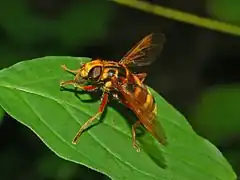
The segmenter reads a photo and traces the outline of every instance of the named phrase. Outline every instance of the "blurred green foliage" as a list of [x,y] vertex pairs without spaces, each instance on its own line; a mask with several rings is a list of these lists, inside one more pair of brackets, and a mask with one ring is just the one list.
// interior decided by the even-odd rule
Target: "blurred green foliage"
[[[36,142],[38,146],[34,147],[39,149],[35,153],[38,155],[35,157],[32,156],[31,151],[35,149],[27,146],[24,151],[21,147],[17,148],[13,144],[2,149],[0,155],[1,162],[0,167],[1,167],[1,171],[0,178],[6,180],[11,179],[24,180],[28,179],[43,180],[63,180],[86,179],[94,179],[109,180],[109,178],[102,175],[98,173],[95,173],[91,170],[87,168],[60,158],[53,153],[39,141],[34,137],[33,139],[33,133],[24,128],[20,132],[24,134],[27,138],[31,137],[31,141],[27,141],[33,146],[34,146]],[[24,144],[20,144],[23,146]]]
[[240,85],[223,85],[219,86],[215,86],[206,90],[201,96],[199,101],[196,105],[192,119],[195,126],[195,129],[216,144],[221,144],[221,142],[237,135],[240,131],[240,109],[239,111],[240,103]]
[[69,46],[78,45],[80,41],[82,46],[86,45],[97,39],[104,38],[107,32],[107,24],[112,17],[113,9],[110,5],[108,1],[95,1],[86,1],[77,6],[73,6],[69,11],[64,13],[63,17],[60,20],[56,25],[55,33],[58,32],[57,36],[59,36],[60,40],[65,44]]
[[[111,0],[113,1],[120,4],[124,5],[153,14],[171,19],[182,22],[197,26],[206,28],[210,30],[213,30],[239,36],[240,34],[240,27],[235,25],[226,23],[212,19],[204,17],[197,16],[197,15],[174,9],[166,7],[160,5],[155,2],[153,3],[148,1],[130,0],[132,1],[126,0]],[[189,4],[191,3],[190,1]]]
[[30,11],[30,9],[29,5],[26,0],[22,0],[18,1],[14,0],[11,0],[7,1],[1,1],[0,4],[0,17],[1,17],[0,21],[1,25],[4,29],[7,34],[15,43],[19,43],[23,45],[31,45],[32,43],[45,38],[50,35],[54,33],[54,27],[56,23],[51,23],[51,20],[44,19],[40,17],[37,17],[34,13]]
[[240,1],[238,0],[208,0],[207,3],[207,9],[209,13],[210,14],[214,17],[218,18],[217,19],[232,23],[239,25],[240,25],[240,8],[239,10],[240,5]]
[[[56,158],[55,154],[45,154],[47,155],[43,155],[36,163],[36,167],[35,167],[38,172],[42,177],[42,179],[50,179],[67,180],[77,178],[77,177],[80,178],[84,175],[84,168],[80,169],[79,170],[78,165],[74,164],[75,163],[68,162],[60,158]],[[84,177],[87,178],[87,176]]]
[[239,154],[240,150],[240,146],[237,147],[237,146],[233,148],[229,148],[231,149],[225,152],[225,156],[228,160],[231,165],[235,170],[236,174],[240,174],[240,156]]
[[[4,37],[0,44],[0,59],[1,57],[0,67],[5,67],[13,64],[22,59],[26,59],[41,56],[41,52],[36,44],[43,44],[47,41],[56,41],[56,43],[51,47],[52,51],[47,53],[50,54],[58,52],[62,52],[63,48],[66,52],[76,46],[80,49],[84,46],[88,45],[97,40],[104,39],[107,32],[106,28],[108,22],[110,22],[114,8],[109,1],[100,1],[94,0],[82,1],[71,3],[67,6],[63,6],[62,10],[52,12],[45,8],[39,10],[40,12],[34,8],[28,0],[9,0],[0,2],[0,23],[3,31]],[[45,47],[45,55],[47,51]]]

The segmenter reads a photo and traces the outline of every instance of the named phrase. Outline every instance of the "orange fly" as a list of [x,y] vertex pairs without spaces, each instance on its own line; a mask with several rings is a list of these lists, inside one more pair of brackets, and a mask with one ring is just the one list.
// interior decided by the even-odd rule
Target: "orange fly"
[[[60,83],[60,86],[64,86],[70,84],[77,88],[87,91],[93,91],[101,89],[103,93],[100,106],[97,113],[82,125],[71,143],[76,144],[83,131],[88,128],[93,121],[101,116],[108,102],[109,95],[123,104],[133,111],[137,115],[138,119],[132,127],[132,143],[134,148],[138,151],[141,151],[136,142],[136,128],[142,124],[161,144],[166,144],[166,136],[160,123],[156,121],[157,109],[155,101],[147,87],[143,83],[147,75],[146,73],[141,73],[135,74],[130,71],[129,67],[150,65],[156,58],[157,54],[161,52],[166,37],[162,34],[149,34],[139,42],[129,51],[126,54],[119,62],[96,59],[84,64],[78,70],[70,70],[65,65],[61,65],[64,70],[76,74],[73,80],[64,81]],[[90,85],[86,85],[86,82],[90,82]]]

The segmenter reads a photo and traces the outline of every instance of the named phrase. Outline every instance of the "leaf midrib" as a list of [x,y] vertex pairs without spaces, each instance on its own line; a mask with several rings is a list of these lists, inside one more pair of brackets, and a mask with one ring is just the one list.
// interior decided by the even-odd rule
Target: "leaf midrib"
[[[32,112],[36,114],[37,117],[40,121],[41,122],[48,128],[51,129],[49,130],[53,132],[52,133],[58,137],[61,141],[68,145],[73,149],[76,150],[76,151],[87,159],[93,162],[91,159],[82,153],[76,148],[72,148],[74,147],[69,143],[60,135],[51,128],[50,128],[48,124],[40,118],[40,114],[39,116],[38,114],[23,97],[19,94],[15,93],[17,97],[18,95],[29,108]],[[65,159],[66,159],[65,157],[61,156],[61,154],[57,154],[60,156]],[[30,92],[23,91],[23,92],[30,93]],[[37,95],[39,94],[35,94],[33,95]],[[2,85],[1,87],[3,87]],[[9,88],[8,86],[7,88]],[[52,149],[51,147],[50,149]],[[96,168],[95,170],[97,170]]]
[[[97,139],[96,136],[92,135],[93,134],[89,132],[91,131],[87,131],[88,134],[101,146],[114,157],[128,166],[132,169],[137,171],[146,176],[148,176],[154,179],[158,180],[159,179],[155,176],[137,168],[131,164],[126,162],[110,150]],[[80,124],[75,117],[72,116],[63,104],[66,104],[75,108],[78,109],[78,108],[71,104],[63,101],[60,101],[56,99],[45,95],[45,94],[28,91],[26,89],[18,88],[20,87],[8,86],[4,86],[0,85],[0,87],[3,87],[11,89],[16,89],[23,92],[40,96],[46,98],[47,98],[56,102],[60,105],[64,107],[66,110],[73,118],[76,122]],[[46,123],[42,121],[36,113],[37,116],[40,120],[42,122],[58,137],[65,143],[71,147],[73,149],[77,150],[78,154],[79,152],[82,156],[82,153],[78,151],[77,148],[73,148],[73,146],[69,145],[70,144],[63,139],[65,138],[61,138],[63,137],[59,135],[50,128],[49,127]],[[118,131],[124,135],[131,137],[118,129],[112,126],[107,123],[103,123]],[[88,111],[80,111],[89,116],[91,116],[92,115],[88,114]],[[28,103],[26,104],[30,107],[31,107]],[[31,108],[34,113],[36,112]],[[24,102],[26,103],[25,99]],[[21,96],[20,97],[23,99]],[[87,158],[89,159],[88,156]]]
[[[74,105],[64,101],[61,101],[57,99],[52,97],[45,94],[34,91],[30,91],[27,89],[26,89],[19,87],[12,86],[8,84],[6,85],[7,84],[2,85],[0,84],[1,87],[9,88],[10,89],[14,89],[28,93],[40,96],[46,98],[50,99],[56,102],[65,108],[68,113],[79,123],[76,118],[71,115],[67,109],[63,104],[65,104],[74,108],[82,110],[81,111],[81,112],[88,116],[91,116],[88,110],[86,109],[81,109],[78,107],[74,106]],[[129,163],[128,163],[123,160],[110,150],[98,140],[97,139],[97,138],[88,131],[87,131],[92,138],[114,157],[133,169],[136,170],[142,174],[143,174],[146,176],[153,177],[151,178],[157,179],[157,177],[152,175],[152,174],[147,173],[144,171],[134,167],[134,166]],[[185,163],[198,169],[204,172],[204,173],[219,179],[220,178],[211,174],[210,174],[204,170],[197,166],[187,162],[180,158],[175,156],[175,158],[180,160]],[[105,122],[103,123],[105,124],[121,133],[129,137],[131,136],[123,132],[117,128]],[[184,131],[190,133],[178,125],[180,124],[175,123],[168,118],[165,117],[163,118],[170,122]],[[216,160],[217,159],[211,159],[218,163],[228,171],[229,171],[226,166],[222,165],[222,163]],[[207,156],[208,159],[209,157],[204,152],[203,155]],[[81,154],[78,150],[77,152],[78,152]]]

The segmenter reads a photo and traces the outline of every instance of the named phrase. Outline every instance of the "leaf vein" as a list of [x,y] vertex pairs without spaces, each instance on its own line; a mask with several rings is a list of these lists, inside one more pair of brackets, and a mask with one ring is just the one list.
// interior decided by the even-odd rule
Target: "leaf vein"
[[[71,147],[71,149],[75,150],[84,157],[90,161],[93,162],[91,159],[82,153],[76,148],[75,148],[69,143],[59,134],[56,131],[49,127],[49,126],[46,122],[42,120],[41,115],[33,108],[32,107],[29,103],[29,102],[24,99],[19,93],[18,95],[29,108],[34,114],[36,114],[37,117],[40,121],[41,122],[56,136],[64,143],[68,145],[68,147]],[[99,163],[96,164],[100,165]],[[58,154],[58,155],[62,156],[59,154]],[[36,95],[38,95],[37,93]]]

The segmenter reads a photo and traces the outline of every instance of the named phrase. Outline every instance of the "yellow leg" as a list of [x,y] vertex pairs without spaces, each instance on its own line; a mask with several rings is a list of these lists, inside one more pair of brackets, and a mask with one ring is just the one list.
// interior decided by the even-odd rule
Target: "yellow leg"
[[72,85],[76,88],[87,91],[93,91],[99,88],[97,87],[92,85],[88,85],[82,86],[78,84],[77,83],[75,80],[67,80],[69,81],[64,81],[60,82],[60,86],[71,85]]
[[140,152],[140,149],[136,141],[136,128],[140,125],[140,121],[137,121],[132,127],[132,144],[134,148],[135,148],[137,152]]
[[60,86],[70,85],[68,84],[72,85],[71,84],[75,86],[76,86],[76,81],[74,80],[69,80],[67,81],[62,81],[60,82]]
[[60,66],[65,70],[65,71],[76,74],[77,73],[79,72],[78,68],[77,70],[72,70],[67,68],[65,64],[63,65]]
[[85,129],[87,129],[92,122],[102,114],[102,112],[98,112],[95,116],[91,117],[88,121],[84,123],[85,124],[81,126],[81,127],[75,136],[72,142],[73,144],[77,144],[77,142],[79,138]]

